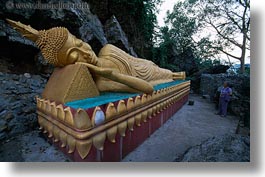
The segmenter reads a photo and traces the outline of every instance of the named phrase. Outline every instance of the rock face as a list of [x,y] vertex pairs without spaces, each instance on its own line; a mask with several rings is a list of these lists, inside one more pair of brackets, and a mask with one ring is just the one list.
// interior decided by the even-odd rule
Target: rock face
[[118,21],[115,16],[113,16],[108,20],[107,20],[104,26],[106,36],[109,42],[110,43],[120,48],[126,52],[131,54],[136,57],[137,57],[137,55],[134,51],[130,44],[129,43],[127,38]]
[[[38,3],[32,0],[28,1],[20,0],[14,0],[10,2],[14,5],[12,6],[6,2],[0,1],[0,25],[0,63],[4,63],[3,61],[9,60],[7,63],[11,65],[7,68],[12,72],[21,73],[28,72],[34,74],[42,72],[51,73],[51,66],[44,61],[39,49],[38,49],[34,43],[24,38],[4,21],[4,19],[9,18],[16,21],[20,21],[25,24],[29,25],[38,30],[47,29],[58,26],[66,27],[74,35],[91,45],[92,49],[95,51],[96,55],[102,47],[109,42],[114,44],[123,49],[127,52],[135,56],[137,55],[129,44],[128,40],[119,23],[116,18],[109,14],[108,18],[109,20],[104,19],[103,24],[106,22],[106,26],[103,26],[97,15],[90,11],[90,3],[98,3],[93,1],[71,0],[59,2],[78,4],[82,5],[81,8],[71,8],[57,9],[49,8],[45,9],[31,8],[16,8],[16,4],[28,4],[35,5]],[[58,4],[58,1],[54,0],[42,0],[41,4]],[[15,67],[23,65],[25,67]],[[15,48],[16,52],[13,52]]]
[[175,51],[177,51],[174,46],[173,46],[170,52],[170,56],[169,56],[173,62],[179,69],[181,71],[185,71],[187,76],[189,76],[198,71],[198,65],[195,60],[195,56],[194,58],[192,51],[188,50],[182,52],[184,53],[180,54],[179,54]]
[[213,100],[216,93],[218,87],[222,86],[224,81],[226,81],[230,84],[233,91],[233,94],[230,102],[228,107],[228,111],[229,111],[238,116],[239,116],[244,123],[244,125],[249,127],[250,119],[250,79],[249,75],[238,75],[218,74],[202,74],[201,79],[201,86],[200,88],[201,94],[206,95],[210,95],[211,100]]
[[16,74],[9,74],[0,72],[0,103],[1,101],[0,108],[0,141],[7,138],[32,130],[37,129],[38,127],[36,112],[36,101],[35,97],[40,96],[47,81],[46,79],[38,75],[32,75],[28,73],[18,75]]
[[226,134],[226,135],[214,137],[209,139],[205,141],[201,144],[190,148],[181,156],[176,159],[175,161],[180,162],[249,162],[250,160],[250,138],[249,136],[245,136],[233,134],[233,135]]

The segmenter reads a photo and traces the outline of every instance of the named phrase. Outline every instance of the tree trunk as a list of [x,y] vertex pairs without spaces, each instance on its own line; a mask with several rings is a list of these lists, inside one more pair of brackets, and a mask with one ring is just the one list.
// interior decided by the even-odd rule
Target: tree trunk
[[240,67],[240,73],[245,73],[245,62],[246,48],[246,42],[247,38],[245,30],[243,36],[242,51],[240,59],[241,66]]

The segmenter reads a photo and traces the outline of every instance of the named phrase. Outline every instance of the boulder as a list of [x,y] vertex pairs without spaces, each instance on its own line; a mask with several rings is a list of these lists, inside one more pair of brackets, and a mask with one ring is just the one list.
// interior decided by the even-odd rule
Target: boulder
[[46,79],[38,75],[34,75],[27,73],[19,75],[15,74],[1,73],[0,71],[0,85],[1,83],[0,92],[0,103],[1,101],[0,110],[0,141],[17,135],[26,132],[34,130],[38,128],[37,118],[36,111],[36,102],[35,97],[40,95],[47,81]]
[[126,52],[132,55],[133,56],[137,57],[137,55],[134,51],[130,44],[129,43],[125,33],[124,32],[121,27],[118,21],[115,16],[113,16],[108,20],[107,20],[104,26],[104,30],[106,35],[107,40],[108,38],[109,43],[114,45],[120,48]]
[[182,155],[178,157],[175,161],[180,162],[250,162],[250,138],[251,137],[247,136],[232,134],[225,134],[227,135],[213,137],[208,139],[200,144],[201,145],[194,146],[190,148]]

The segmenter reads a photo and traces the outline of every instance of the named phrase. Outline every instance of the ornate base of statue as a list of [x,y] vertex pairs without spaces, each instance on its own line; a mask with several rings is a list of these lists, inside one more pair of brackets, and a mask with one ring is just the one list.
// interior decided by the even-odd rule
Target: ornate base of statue
[[[92,93],[93,97],[84,99],[67,102],[68,98],[71,98],[74,92],[72,91],[78,87],[67,87],[61,82],[53,82],[54,80],[58,81],[58,77],[62,77],[67,70],[77,74],[74,68],[78,68],[79,73],[83,71],[79,66],[71,65],[61,71],[55,71],[48,82],[43,94],[46,99],[37,98],[37,111],[40,128],[50,141],[74,161],[119,161],[132,151],[139,145],[181,108],[182,105],[187,101],[190,88],[190,81],[174,81],[156,85],[153,92],[149,94],[125,93],[104,92],[100,94],[93,90],[93,86],[86,84],[84,80],[79,80],[80,90],[86,86],[92,88]],[[60,87],[61,92],[58,98],[66,98],[59,101],[53,101],[52,96],[56,97],[56,94],[48,94],[53,90],[53,86]],[[63,77],[67,80],[75,80],[77,79]],[[91,82],[88,78],[85,80]],[[77,89],[75,93],[79,93]],[[86,93],[82,92],[81,93],[86,95]],[[69,85],[75,85],[75,83]]]

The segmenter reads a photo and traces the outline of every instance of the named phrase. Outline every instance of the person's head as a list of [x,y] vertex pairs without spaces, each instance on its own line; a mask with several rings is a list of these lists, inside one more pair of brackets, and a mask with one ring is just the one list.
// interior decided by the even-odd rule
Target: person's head
[[58,27],[52,28],[48,30],[44,30],[38,31],[29,26],[24,25],[19,22],[15,22],[11,20],[7,21],[17,30],[22,33],[23,36],[35,42],[40,49],[44,57],[47,61],[55,66],[64,66],[69,64],[73,64],[76,62],[84,62],[96,65],[97,61],[97,57],[91,48],[90,45],[77,38],[69,32],[66,28],[62,27]]
[[223,87],[229,87],[229,84],[226,80],[223,84]]

